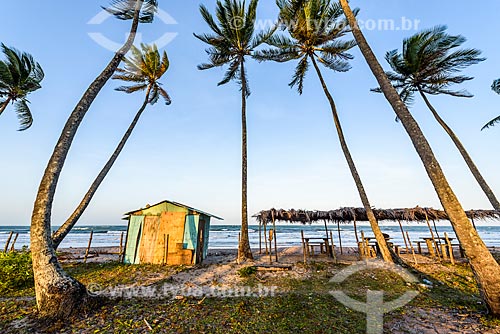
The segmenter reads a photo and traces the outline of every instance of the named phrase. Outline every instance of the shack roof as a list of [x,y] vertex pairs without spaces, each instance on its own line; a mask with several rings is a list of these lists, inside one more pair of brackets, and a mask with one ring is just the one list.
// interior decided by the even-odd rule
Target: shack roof
[[212,217],[219,220],[224,220],[224,219],[214,215],[195,208],[189,206],[184,204],[173,201],[165,200],[158,203],[139,209],[128,212],[124,214],[125,218],[123,219],[128,219],[128,217],[140,211],[141,211],[166,203],[168,203],[176,206],[185,208],[191,211],[193,211],[207,216]]
[[[325,211],[292,210],[273,209],[262,211],[254,216],[260,224],[266,224],[272,222],[273,220],[278,221],[294,223],[310,224],[316,222],[326,221],[344,223],[348,223],[354,221],[368,221],[368,217],[364,208],[355,208],[349,207],[335,210]],[[444,211],[431,208],[424,208],[418,206],[414,208],[390,209],[373,209],[375,217],[380,221],[387,220],[396,221],[398,220],[410,222],[421,222],[427,219],[434,220],[449,220],[448,215]],[[490,210],[471,210],[466,212],[467,216],[472,219],[480,220],[493,219],[500,219],[500,211]]]

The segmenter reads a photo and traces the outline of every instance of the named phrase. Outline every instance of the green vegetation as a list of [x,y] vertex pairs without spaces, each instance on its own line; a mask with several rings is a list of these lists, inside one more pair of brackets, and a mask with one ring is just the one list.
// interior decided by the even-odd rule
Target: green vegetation
[[33,287],[34,283],[31,254],[24,248],[21,252],[10,252],[8,253],[0,252],[0,295],[4,295]]
[[246,267],[241,268],[238,270],[238,274],[241,276],[239,277],[249,277],[253,275],[257,272],[257,268],[254,266],[248,266]]

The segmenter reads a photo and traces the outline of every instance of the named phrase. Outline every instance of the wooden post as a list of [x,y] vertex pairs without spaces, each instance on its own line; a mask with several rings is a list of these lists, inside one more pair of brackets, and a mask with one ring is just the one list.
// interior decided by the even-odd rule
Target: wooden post
[[301,230],[301,236],[303,251],[304,264],[307,264],[307,251],[304,238],[304,232],[305,231]]
[[165,265],[166,263],[166,236],[167,235],[163,234],[163,252],[162,261],[162,265]]
[[471,221],[475,230],[477,230],[474,220],[474,212],[475,211],[471,210]]
[[[430,231],[432,239],[434,246],[434,247],[430,247],[432,248],[436,247],[435,248],[435,255],[437,255],[438,260],[441,261],[440,253],[439,252],[438,245],[434,236],[434,234],[430,225],[429,219],[427,213],[427,211],[423,211],[425,212],[426,222]],[[429,244],[428,245],[429,247]],[[430,252],[430,249],[429,250]]]
[[11,246],[10,251],[13,252],[15,251],[15,244],[19,235],[19,233],[16,233],[16,234],[13,241]]
[[353,220],[354,230],[355,234],[356,242],[359,243],[359,240],[357,232],[357,224],[355,212],[353,209]]
[[402,234],[406,249],[406,253],[409,254],[409,250],[407,241],[402,225],[400,220],[398,218],[398,221],[400,228]]
[[433,221],[434,230],[435,230],[437,238],[439,244],[441,244],[440,236],[439,235],[436,225],[434,218],[432,221]]
[[267,235],[267,222],[265,222],[263,227],[263,231],[265,246],[265,252],[266,256],[268,254],[268,250]]
[[275,258],[276,262],[278,262],[278,258],[277,241],[277,237],[275,221],[274,215],[274,211],[271,211],[272,220],[274,233],[274,242],[275,254]]
[[13,234],[13,231],[11,231],[7,240],[6,243],[4,250],[5,254],[8,250],[8,249],[10,242],[11,239]]
[[123,244],[123,240],[124,232],[122,232],[121,235],[120,239],[119,256],[119,262],[122,262]]
[[335,263],[337,263],[337,258],[336,256],[334,243],[332,231],[330,231],[331,248],[332,256],[334,259]]
[[455,264],[453,252],[453,249],[447,233],[446,232],[444,233],[446,242],[449,252],[450,261],[452,264],[453,265]]
[[86,250],[84,258],[84,263],[88,262],[87,261],[87,258],[89,254],[90,249],[93,236],[93,230],[91,230],[90,236],[87,249]]
[[368,255],[367,252],[366,246],[365,244],[365,240],[364,231],[361,231],[361,250],[360,254],[362,254],[363,258]]
[[341,236],[340,227],[340,223],[341,222],[337,221],[337,225],[338,233],[339,240],[340,254],[343,255],[342,243]]
[[411,242],[411,241],[408,231],[406,231],[406,235],[408,242],[410,245],[414,260],[415,264],[418,264],[417,261],[414,248]]
[[269,253],[269,260],[271,264],[272,262],[272,242],[274,234],[274,230],[272,229],[270,229],[269,232],[269,246],[270,244]]
[[259,254],[261,254],[262,250],[262,237],[261,233],[262,228],[262,224],[263,223],[259,222]]
[[328,232],[327,221],[325,218],[324,223],[324,224],[326,235],[327,239],[328,237]]

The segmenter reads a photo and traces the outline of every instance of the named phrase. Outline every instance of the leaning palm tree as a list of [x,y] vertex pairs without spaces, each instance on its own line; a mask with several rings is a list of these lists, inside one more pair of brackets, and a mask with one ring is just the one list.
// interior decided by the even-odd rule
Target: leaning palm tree
[[482,297],[490,311],[495,315],[500,316],[500,267],[474,228],[449,184],[428,142],[419,126],[385,73],[359,27],[356,17],[351,9],[347,0],[340,0],[341,4],[359,48],[379,84],[380,88],[407,132],[419,156],[441,202],[448,216],[461,245],[465,251],[479,287]]
[[111,6],[106,9],[117,18],[124,20],[132,20],[129,36],[123,46],[117,51],[112,59],[101,73],[91,84],[85,92],[68,119],[59,138],[43,175],[37,194],[31,220],[31,251],[32,251],[36,298],[39,315],[46,318],[63,318],[78,311],[94,299],[89,296],[84,285],[68,275],[62,268],[57,259],[51,236],[51,214],[53,202],[60,174],[73,141],[79,127],[91,105],[105,84],[112,76],[122,60],[133,44],[140,22],[152,22],[157,5],[157,0],[112,0]]
[[355,46],[355,42],[351,40],[341,40],[350,31],[343,17],[343,11],[338,3],[327,0],[308,0],[304,1],[288,0],[276,0],[280,11],[279,21],[287,27],[291,38],[281,35],[275,35],[266,42],[276,48],[259,51],[256,55],[258,60],[270,60],[279,62],[298,61],[294,76],[289,85],[292,87],[296,86],[300,95],[303,91],[304,79],[311,63],[312,64],[330,104],[333,119],[343,152],[369,220],[383,258],[386,262],[393,262],[392,257],[377,221],[346,141],[344,135],[337,109],[333,98],[328,88],[318,63],[324,65],[327,69],[337,72],[347,72],[350,68],[348,61],[354,57],[347,52]]
[[[500,122],[500,115],[489,122],[485,125],[483,127],[481,130],[487,129],[487,128],[495,126],[496,123]],[[500,94],[500,79],[498,79],[494,81],[491,87],[492,90],[498,94]]]
[[[459,74],[460,70],[485,60],[480,57],[481,51],[474,49],[457,49],[467,40],[462,36],[453,36],[446,33],[446,26],[438,26],[433,28],[420,32],[404,40],[402,54],[395,50],[386,53],[386,59],[393,71],[386,73],[393,85],[398,91],[403,101],[409,106],[414,99],[414,94],[419,94],[439,124],[451,138],[473,175],[495,210],[500,210],[500,203],[458,137],[429,101],[428,95],[438,95],[443,94],[452,96],[469,98],[474,96],[465,90],[456,90],[452,88],[453,85],[463,83],[474,78]],[[381,92],[380,87],[371,91]]]
[[27,95],[41,88],[40,84],[44,77],[44,73],[40,64],[36,62],[30,54],[13,49],[1,44],[1,48],[7,60],[0,62],[0,116],[5,110],[10,103],[13,103],[17,115],[21,125],[19,132],[27,129],[33,124],[33,118],[28,104]]
[[153,105],[162,97],[167,105],[171,105],[171,100],[166,90],[162,88],[159,80],[169,68],[169,61],[166,52],[161,56],[155,44],[151,46],[142,43],[140,50],[132,45],[132,57],[124,59],[125,67],[117,69],[118,74],[114,75],[113,78],[134,84],[130,86],[122,86],[115,89],[129,94],[140,91],[145,91],[145,97],[142,105],[113,153],[90,187],[85,195],[77,207],[71,215],[52,237],[54,248],[57,248],[61,242],[71,230],[77,222],[88,206],[100,185],[110,170],[120,154],[148,104]]
[[223,85],[235,80],[240,87],[242,104],[242,176],[241,235],[239,245],[239,260],[253,259],[249,241],[248,230],[247,187],[247,126],[246,105],[250,92],[245,64],[246,58],[253,55],[255,49],[266,41],[273,31],[269,31],[255,34],[255,23],[258,0],[251,0],[247,9],[244,0],[217,0],[216,9],[217,22],[209,11],[204,5],[200,5],[200,11],[203,18],[212,31],[212,34],[194,34],[194,36],[210,46],[206,51],[209,57],[209,62],[198,66],[199,71],[220,67],[229,66],[222,81],[217,85]]

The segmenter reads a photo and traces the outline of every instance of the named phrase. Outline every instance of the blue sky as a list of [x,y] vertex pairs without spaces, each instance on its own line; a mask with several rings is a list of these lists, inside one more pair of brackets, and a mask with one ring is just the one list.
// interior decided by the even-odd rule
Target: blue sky
[[[166,199],[178,201],[224,217],[227,224],[238,223],[240,215],[240,101],[236,84],[216,87],[223,74],[223,70],[197,71],[196,65],[206,60],[205,45],[193,37],[192,32],[208,32],[198,12],[199,1],[160,1],[160,7],[177,22],[159,19],[152,24],[139,27],[145,42],[155,41],[166,33],[177,33],[176,38],[165,46],[172,66],[162,80],[174,102],[167,107],[160,103],[148,109],[119,159],[96,195],[79,224],[118,224],[122,213]],[[0,23],[0,41],[32,54],[42,65],[46,73],[43,89],[29,96],[35,121],[31,129],[20,133],[14,112],[10,107],[0,117],[1,225],[29,225],[34,200],[41,176],[66,119],[85,89],[112,57],[112,52],[95,42],[88,33],[100,33],[111,41],[122,42],[129,23],[110,19],[98,25],[87,24],[107,1],[52,0],[49,7],[45,2],[31,0],[22,2],[5,2],[1,5],[4,15]],[[248,65],[252,94],[248,102],[249,156],[249,214],[273,207],[319,209],[329,209],[344,206],[362,206],[339,146],[327,102],[313,72],[308,75],[302,97],[288,87],[294,64],[252,63]],[[500,97],[490,90],[491,82],[500,76],[500,47],[495,32],[500,30],[500,3],[495,0],[486,0],[473,8],[450,1],[352,0],[352,5],[361,7],[359,18],[366,23],[365,33],[380,61],[386,51],[401,47],[402,39],[416,31],[367,29],[379,20],[394,19],[397,28],[403,18],[419,21],[419,29],[447,23],[451,34],[463,34],[469,39],[465,46],[480,48],[489,60],[466,70],[477,79],[462,85],[476,96],[472,99],[461,99],[443,96],[430,98],[436,108],[460,137],[493,189],[500,194],[500,178],[497,173],[500,157],[496,154],[500,136],[500,127],[481,132],[481,125],[500,113]],[[337,74],[324,69],[324,75],[337,103],[347,139],[372,204],[376,207],[441,206],[407,135],[400,124],[394,122],[394,114],[382,95],[369,93],[376,83],[359,52],[355,50],[350,73]],[[127,96],[113,90],[119,83],[110,81],[96,100],[81,126],[69,155],[58,186],[52,218],[53,225],[61,224],[75,207],[127,128],[142,100],[142,94]],[[452,186],[465,208],[491,208],[453,145],[421,102],[417,101],[412,110],[439,159]],[[272,0],[261,0],[258,16],[262,20],[274,20],[278,12]],[[215,1],[200,1],[213,11]]]

